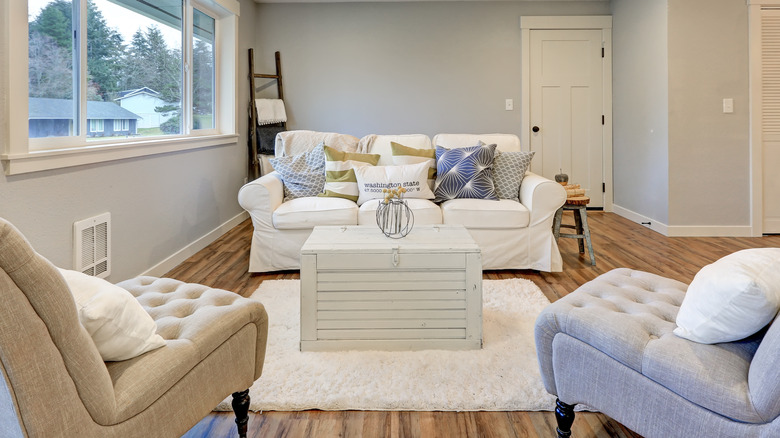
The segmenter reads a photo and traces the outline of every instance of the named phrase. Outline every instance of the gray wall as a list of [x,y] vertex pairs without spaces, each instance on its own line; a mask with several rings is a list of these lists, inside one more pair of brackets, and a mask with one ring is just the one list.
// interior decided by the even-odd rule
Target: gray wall
[[668,148],[669,144],[667,38],[667,0],[612,0],[613,28],[613,154],[614,204],[649,218],[665,223],[669,222],[669,168]]
[[[241,137],[237,146],[218,147],[39,172],[14,176],[0,175],[0,216],[8,220],[21,230],[38,252],[60,267],[72,268],[72,222],[105,212],[112,213],[112,273],[109,279],[116,282],[144,272],[242,212],[235,197],[246,175],[246,110],[247,82],[239,80],[239,130]],[[240,54],[244,54],[254,38],[253,22],[255,3],[251,0],[241,0],[240,35]],[[4,42],[0,58],[0,84],[7,83],[7,62]],[[0,135],[6,140],[8,124],[7,115],[0,115]],[[246,78],[247,66],[243,55],[240,60],[239,78]],[[6,104],[7,91],[0,86],[0,108]]]
[[[748,27],[747,8],[744,0],[669,0],[669,223],[680,226],[695,225],[750,225],[750,172]],[[734,98],[734,114],[723,114],[722,108],[722,98]]]
[[[257,10],[256,64],[260,70],[273,71],[273,51],[281,51],[286,101],[290,128],[348,133],[360,137],[369,133],[384,134],[421,133],[431,136],[441,132],[467,132],[476,133],[499,132],[520,134],[521,48],[519,18],[523,15],[609,15],[609,2],[403,2],[396,3],[271,4],[259,4]],[[505,111],[503,101],[508,98],[515,99],[515,111]],[[275,98],[275,88],[264,90]]]

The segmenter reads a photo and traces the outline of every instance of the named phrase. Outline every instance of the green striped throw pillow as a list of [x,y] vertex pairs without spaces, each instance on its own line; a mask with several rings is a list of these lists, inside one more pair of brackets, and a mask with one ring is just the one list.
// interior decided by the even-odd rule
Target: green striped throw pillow
[[420,149],[405,146],[395,142],[391,142],[391,148],[393,159],[393,164],[398,165],[416,164],[423,162],[429,162],[428,177],[429,186],[433,189],[436,177],[436,173],[437,169],[436,164],[436,153],[435,149]]
[[324,197],[339,197],[357,201],[359,197],[359,191],[357,181],[353,167],[368,166],[376,166],[380,158],[380,155],[374,154],[366,154],[345,152],[330,147],[326,145],[324,148],[326,163],[325,162],[326,179],[324,187],[324,193],[318,195]]

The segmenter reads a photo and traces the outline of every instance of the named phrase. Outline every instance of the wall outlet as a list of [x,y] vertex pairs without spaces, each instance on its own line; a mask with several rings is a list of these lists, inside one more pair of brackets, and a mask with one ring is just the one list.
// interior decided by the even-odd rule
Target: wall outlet
[[513,99],[506,99],[505,102],[505,109],[508,111],[512,111],[513,109]]

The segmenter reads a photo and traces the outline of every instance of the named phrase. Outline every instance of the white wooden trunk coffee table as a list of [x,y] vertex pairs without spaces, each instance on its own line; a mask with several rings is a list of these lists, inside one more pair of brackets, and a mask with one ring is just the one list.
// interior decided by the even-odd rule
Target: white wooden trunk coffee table
[[415,226],[409,235],[401,239],[388,238],[375,226],[316,226],[301,251],[301,351],[319,351],[361,349],[392,350],[450,349],[480,349],[482,344],[482,275],[481,252],[467,230],[461,226]]

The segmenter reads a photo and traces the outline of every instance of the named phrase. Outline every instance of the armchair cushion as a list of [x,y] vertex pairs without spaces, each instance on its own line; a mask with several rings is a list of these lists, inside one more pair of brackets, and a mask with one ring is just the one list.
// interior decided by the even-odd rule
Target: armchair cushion
[[165,345],[165,341],[157,332],[157,327],[154,321],[129,292],[102,279],[73,270],[59,269],[75,299],[79,320],[92,338],[101,356],[104,361],[120,361],[132,358]]
[[780,308],[780,248],[756,248],[739,251],[724,257],[700,270],[690,284],[676,321],[678,326],[673,332],[684,338],[703,343],[717,343],[734,341],[752,335],[772,321]]

